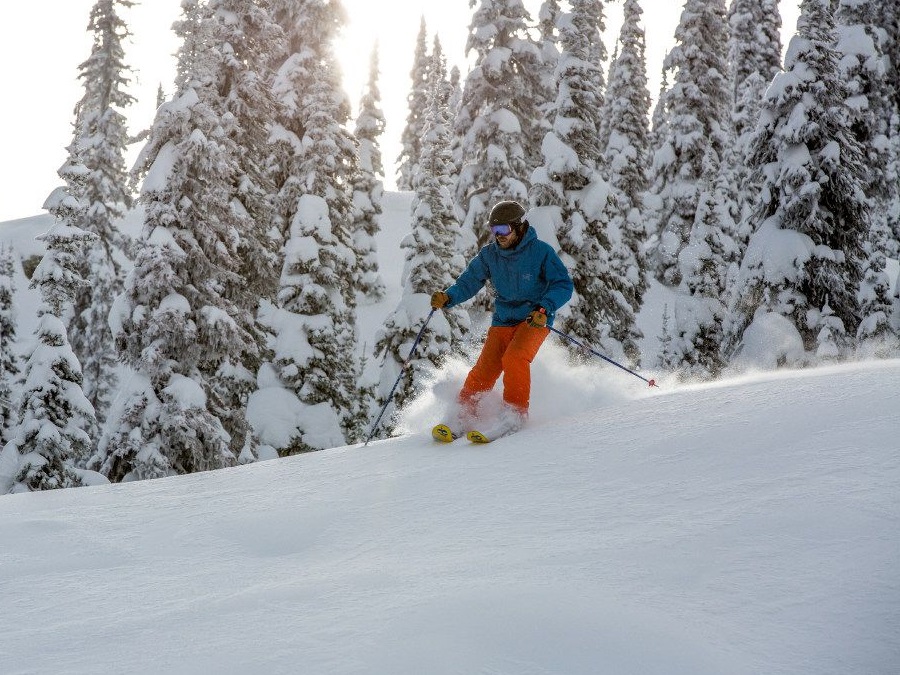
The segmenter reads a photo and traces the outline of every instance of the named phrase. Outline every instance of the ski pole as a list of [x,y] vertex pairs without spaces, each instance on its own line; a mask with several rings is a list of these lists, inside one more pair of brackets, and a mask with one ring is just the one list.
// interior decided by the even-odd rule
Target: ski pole
[[570,336],[552,327],[548,326],[549,330],[557,334],[585,351],[606,361],[631,374],[647,383],[651,387],[658,387],[654,379],[647,379],[608,357],[589,347]]
[[374,434],[386,410],[405,371],[410,365],[414,352],[424,333],[426,327],[434,314],[437,310],[432,308],[414,341],[407,358],[402,365],[401,371],[391,389],[386,401],[373,425],[363,447],[368,445]]

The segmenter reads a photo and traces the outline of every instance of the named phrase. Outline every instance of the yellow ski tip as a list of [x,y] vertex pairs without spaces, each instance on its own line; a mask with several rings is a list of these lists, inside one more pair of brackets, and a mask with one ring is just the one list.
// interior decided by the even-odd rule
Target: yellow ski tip
[[480,432],[472,430],[468,432],[466,436],[469,441],[475,443],[489,443],[492,441]]
[[432,435],[435,440],[439,442],[449,443],[453,441],[454,437],[450,428],[442,423],[432,428]]

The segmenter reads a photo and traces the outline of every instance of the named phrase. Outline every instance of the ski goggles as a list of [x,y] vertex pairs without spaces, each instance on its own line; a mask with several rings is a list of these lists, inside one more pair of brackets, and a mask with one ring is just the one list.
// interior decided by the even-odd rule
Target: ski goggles
[[509,236],[512,232],[513,224],[509,223],[503,224],[493,224],[490,226],[492,233],[496,236]]

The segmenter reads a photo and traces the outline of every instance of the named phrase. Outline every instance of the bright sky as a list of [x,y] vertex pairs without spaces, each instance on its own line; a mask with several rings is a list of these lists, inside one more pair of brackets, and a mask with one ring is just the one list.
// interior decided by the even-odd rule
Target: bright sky
[[[65,148],[71,141],[74,104],[83,96],[76,68],[90,55],[91,41],[85,30],[94,0],[34,0],[10,3],[0,28],[0,92],[0,222],[40,214],[45,197],[60,183],[56,171],[66,157]],[[337,49],[344,71],[345,87],[355,107],[368,76],[369,57],[376,38],[380,46],[382,103],[388,123],[382,142],[388,188],[394,187],[394,160],[399,153],[398,141],[405,122],[410,69],[421,18],[425,16],[430,41],[437,30],[449,60],[466,72],[464,48],[472,11],[466,2],[434,2],[430,0],[343,0],[351,20]],[[138,72],[131,92],[139,101],[130,111],[131,132],[136,133],[152,124],[158,84],[171,93],[177,41],[169,29],[180,13],[180,0],[147,0],[123,14],[132,29],[133,40],[126,48],[126,62]],[[644,0],[650,94],[657,96],[662,58],[672,43],[682,4],[667,0]],[[782,0],[783,42],[793,33],[797,15],[797,0]],[[621,19],[621,3],[617,2],[607,8],[609,35],[606,46],[611,52]],[[535,16],[541,0],[524,0],[527,8]]]

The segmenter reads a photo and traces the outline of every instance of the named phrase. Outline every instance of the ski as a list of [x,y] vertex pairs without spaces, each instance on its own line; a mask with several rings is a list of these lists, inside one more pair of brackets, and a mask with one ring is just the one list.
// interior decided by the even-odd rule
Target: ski
[[457,438],[446,424],[438,424],[432,428],[432,436],[437,442],[448,443],[453,442]]
[[[514,428],[503,431],[497,429],[489,436],[482,432],[475,430],[471,430],[465,434],[465,438],[472,443],[481,444],[486,444],[498,439],[515,433],[518,429]],[[445,424],[438,424],[432,428],[432,436],[434,440],[443,443],[450,443],[462,437],[454,434],[449,426]]]

